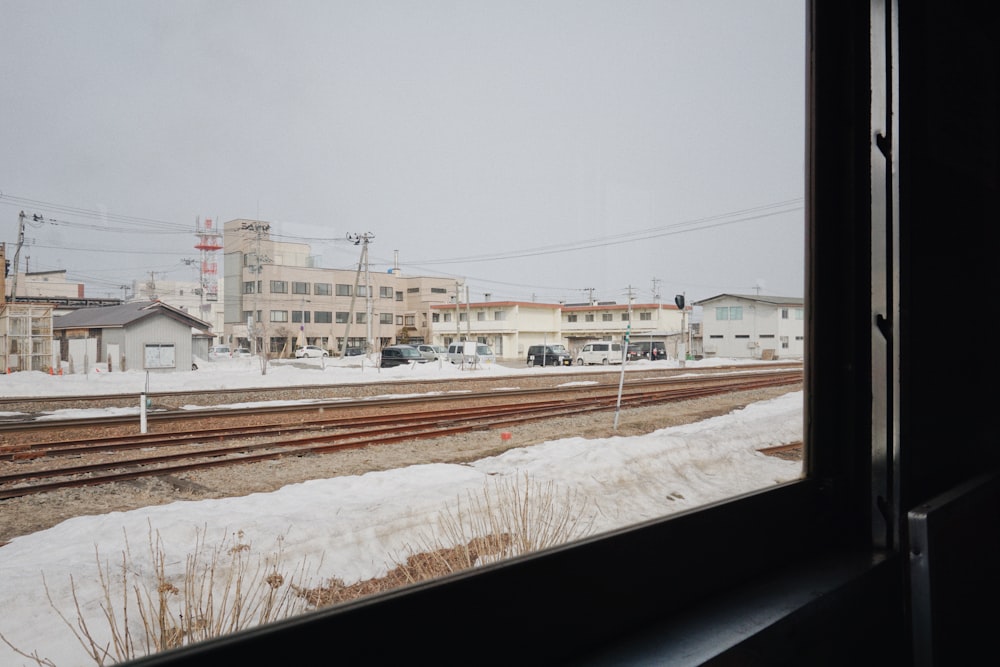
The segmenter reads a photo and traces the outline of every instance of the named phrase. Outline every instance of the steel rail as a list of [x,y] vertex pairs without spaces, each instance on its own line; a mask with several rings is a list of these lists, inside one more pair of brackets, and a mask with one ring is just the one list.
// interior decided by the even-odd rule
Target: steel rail
[[[532,405],[482,406],[461,411],[454,409],[447,411],[449,427],[441,427],[442,412],[379,417],[345,432],[324,433],[328,426],[307,425],[297,431],[313,431],[302,438],[287,439],[287,424],[284,433],[275,434],[280,440],[147,457],[137,459],[22,472],[0,478],[0,499],[9,498],[76,486],[85,486],[227,465],[232,465],[300,455],[325,453],[333,451],[408,440],[432,438],[587,412],[611,409],[616,403],[611,396],[604,395],[570,403],[566,401],[542,402]],[[627,407],[716,394],[736,390],[716,383],[709,387],[676,389],[630,396]],[[766,379],[757,377],[751,383],[751,387],[784,385],[795,381],[790,378],[771,377]],[[27,480],[77,476],[54,482],[20,485]],[[119,443],[123,446],[150,447],[151,439],[133,439],[131,443]],[[79,476],[109,470],[120,470],[124,468],[125,472],[86,477]],[[163,440],[161,435],[160,445],[178,445],[178,440]],[[378,423],[394,424],[372,429]],[[255,427],[255,434],[260,435],[260,427]],[[191,436],[188,441],[196,441],[198,436]]]

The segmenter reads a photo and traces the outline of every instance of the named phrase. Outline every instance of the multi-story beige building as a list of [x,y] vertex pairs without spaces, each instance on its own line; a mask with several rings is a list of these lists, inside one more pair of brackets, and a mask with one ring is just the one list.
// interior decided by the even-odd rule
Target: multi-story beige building
[[223,240],[224,252],[223,298],[224,308],[224,337],[230,345],[248,347],[254,352],[266,351],[272,355],[290,356],[298,344],[318,345],[336,356],[342,348],[355,347],[376,350],[393,343],[430,341],[431,337],[430,314],[432,305],[447,303],[455,298],[457,284],[451,279],[404,276],[398,269],[372,273],[362,266],[358,269],[330,269],[317,266],[308,244],[272,240],[269,222],[237,219],[225,223]]

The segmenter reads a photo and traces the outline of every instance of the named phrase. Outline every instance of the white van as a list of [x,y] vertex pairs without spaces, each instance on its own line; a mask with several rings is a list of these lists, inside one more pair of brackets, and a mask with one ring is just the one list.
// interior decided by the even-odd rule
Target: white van
[[490,347],[482,343],[464,342],[454,342],[449,345],[448,350],[448,359],[454,364],[495,364],[496,360],[495,354]]
[[227,345],[217,345],[209,348],[208,355],[209,360],[228,359],[232,357],[232,353],[230,347]]
[[623,360],[622,347],[620,343],[613,343],[604,342],[600,343],[592,343],[585,345],[577,355],[577,364],[581,365],[600,364],[604,365],[613,364],[621,364]]

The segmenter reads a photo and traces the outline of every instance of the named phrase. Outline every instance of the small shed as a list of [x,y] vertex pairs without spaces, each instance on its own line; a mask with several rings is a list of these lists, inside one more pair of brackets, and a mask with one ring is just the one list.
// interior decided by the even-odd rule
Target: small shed
[[194,332],[209,332],[211,325],[179,309],[159,301],[142,301],[112,306],[80,309],[53,319],[53,337],[58,340],[60,360],[69,363],[70,372],[88,372],[93,369],[109,372],[131,370],[142,370],[158,372],[192,369],[196,367],[193,352]]

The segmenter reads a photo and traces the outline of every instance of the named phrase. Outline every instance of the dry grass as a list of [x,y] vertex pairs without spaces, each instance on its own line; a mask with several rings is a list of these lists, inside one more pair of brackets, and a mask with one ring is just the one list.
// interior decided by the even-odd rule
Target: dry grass
[[[128,541],[118,566],[97,560],[100,587],[101,633],[93,632],[81,607],[75,582],[70,578],[75,621],[51,599],[47,584],[44,590],[53,608],[97,666],[102,667],[293,616],[312,609],[349,601],[560,544],[586,536],[591,528],[578,520],[584,505],[571,493],[558,495],[553,484],[534,484],[527,477],[484,485],[481,495],[468,494],[464,503],[460,498],[454,510],[445,510],[427,535],[417,539],[400,564],[383,577],[347,585],[335,578],[316,588],[305,585],[309,570],[303,561],[291,572],[285,571],[280,549],[266,557],[254,557],[241,531],[229,536],[214,548],[208,548],[200,532],[194,551],[186,556],[184,572],[173,582],[167,573],[168,555],[159,534],[150,529],[147,543],[154,576],[137,571]],[[0,632],[0,639],[16,652],[43,667],[56,667],[51,661],[14,647]]]
[[582,523],[578,517],[585,514],[586,503],[571,492],[559,495],[553,483],[538,484],[524,476],[516,479],[486,483],[479,495],[468,494],[464,504],[460,498],[454,510],[444,511],[429,535],[419,538],[404,557],[403,562],[385,576],[348,585],[337,579],[330,580],[323,587],[301,591],[314,607],[321,607],[341,603],[384,592],[406,585],[436,578],[485,564],[496,562],[582,538],[590,533],[591,522]]

